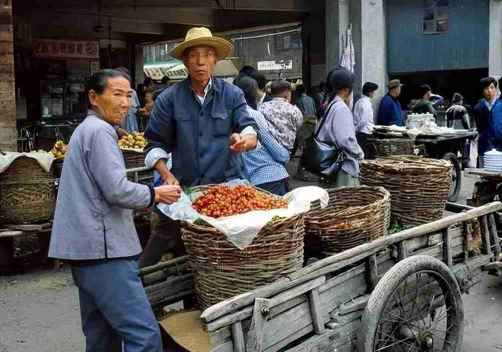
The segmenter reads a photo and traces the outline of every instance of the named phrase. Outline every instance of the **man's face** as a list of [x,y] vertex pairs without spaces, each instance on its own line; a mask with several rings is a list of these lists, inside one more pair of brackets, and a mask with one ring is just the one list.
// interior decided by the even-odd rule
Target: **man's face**
[[98,95],[95,91],[91,90],[89,93],[89,97],[91,104],[102,116],[106,121],[113,125],[120,125],[127,114],[132,104],[132,90],[129,81],[123,77],[117,77],[113,78],[109,78],[108,81],[107,86],[102,94]]
[[394,89],[396,93],[396,96],[400,96],[402,88],[400,87],[402,86],[399,86],[395,88]]
[[426,100],[430,100],[432,94],[431,91],[429,91],[425,94],[424,99]]
[[375,91],[372,91],[371,93],[370,91],[368,95],[370,99],[374,97],[375,95]]
[[483,97],[484,95],[485,99],[491,101],[496,97],[497,93],[497,89],[493,83],[488,86],[489,87],[484,88],[483,93]]
[[190,79],[201,82],[208,82],[214,71],[217,60],[216,52],[214,48],[207,46],[197,46],[192,48],[187,49],[184,58],[184,63],[189,73]]

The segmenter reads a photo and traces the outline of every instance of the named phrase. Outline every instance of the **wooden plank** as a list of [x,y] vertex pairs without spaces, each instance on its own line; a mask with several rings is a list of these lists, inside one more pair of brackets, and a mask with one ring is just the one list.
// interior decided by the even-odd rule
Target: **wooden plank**
[[261,352],[264,350],[264,346],[265,320],[264,315],[268,309],[267,305],[268,301],[267,299],[257,298],[254,305],[253,310],[253,316],[251,326],[247,336],[246,351],[251,352]]
[[378,282],[379,277],[378,276],[377,257],[376,255],[371,255],[367,260],[366,267],[366,271],[367,285],[372,291]]
[[151,266],[143,268],[140,271],[140,276],[144,276],[157,271],[174,266],[176,266],[187,262],[188,258],[188,256],[181,256],[183,257],[174,258],[174,259]]
[[451,268],[453,264],[452,252],[451,243],[451,239],[449,235],[448,228],[447,228],[443,230],[443,259],[447,266]]
[[335,338],[341,334],[335,330],[326,330],[326,332],[321,335],[314,336],[308,339],[304,342],[299,345],[287,350],[290,352],[296,352],[319,351],[317,352],[326,351],[339,351],[334,349],[333,349],[332,345]]
[[326,280],[324,276],[321,276],[311,281],[307,282],[285,292],[278,295],[268,300],[268,308],[271,308],[286,302],[318,287],[325,283]]
[[480,219],[483,235],[482,239],[485,247],[485,254],[489,255],[492,254],[491,244],[489,227],[488,226],[488,222],[486,216],[482,216]]
[[498,234],[497,228],[494,215],[491,213],[488,217],[489,226],[492,242],[494,244],[495,258],[497,260],[498,260],[501,252],[500,240]]
[[0,232],[0,238],[10,238],[22,236],[27,235],[23,232],[21,231],[17,231],[7,230],[9,231],[4,231]]
[[309,292],[309,298],[310,308],[312,316],[313,326],[314,324],[314,330],[316,334],[322,334],[325,329],[321,314],[321,308],[319,291],[318,287]]
[[366,306],[370,296],[369,294],[365,295],[355,298],[353,301],[345,303],[339,307],[339,308],[336,312],[337,314],[342,315],[346,315],[352,313],[356,311],[363,310]]
[[212,349],[211,348],[211,352],[234,352],[233,343],[230,341],[223,344],[217,346]]
[[272,352],[283,351],[285,347],[305,336],[312,332],[312,326],[307,326],[302,329],[291,334],[282,340],[271,346],[266,349],[265,352]]
[[221,329],[217,331],[212,332],[209,336],[210,338],[210,342],[212,346],[217,346],[225,343],[232,340],[232,336],[231,327],[226,327]]
[[51,229],[51,223],[46,223],[42,224],[38,224],[20,225],[9,225],[7,226],[9,230],[19,231],[28,232],[40,232],[47,231]]
[[215,331],[224,327],[232,324],[237,321],[241,321],[253,315],[253,306],[250,306],[231,314],[224,316],[219,319],[212,322],[206,325],[206,329],[210,332]]
[[245,352],[246,348],[244,338],[243,332],[242,325],[240,321],[239,321],[232,324],[232,335],[233,341],[234,351],[239,352]]
[[398,245],[398,257],[400,261],[406,259],[408,256],[408,250],[406,241],[402,240],[404,241],[399,242]]

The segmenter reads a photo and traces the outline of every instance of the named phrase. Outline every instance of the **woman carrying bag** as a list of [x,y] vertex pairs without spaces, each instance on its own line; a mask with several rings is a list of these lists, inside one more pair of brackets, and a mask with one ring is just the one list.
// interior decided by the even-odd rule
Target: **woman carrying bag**
[[307,145],[302,160],[305,168],[309,171],[319,173],[327,178],[328,183],[333,184],[337,187],[350,186],[355,186],[359,184],[359,161],[364,158],[364,154],[357,142],[353,116],[349,107],[353,87],[354,77],[348,70],[341,68],[336,68],[328,74],[328,83],[331,88],[330,95],[330,101],[325,114],[318,124],[315,133]]

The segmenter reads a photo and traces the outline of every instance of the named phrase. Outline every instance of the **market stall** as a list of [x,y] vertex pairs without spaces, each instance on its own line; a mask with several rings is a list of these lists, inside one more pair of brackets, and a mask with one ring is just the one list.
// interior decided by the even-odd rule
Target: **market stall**
[[478,135],[476,130],[461,130],[435,126],[435,124],[420,123],[415,123],[407,127],[389,126],[375,126],[372,136],[368,138],[365,148],[365,153],[368,159],[398,155],[422,155],[428,157],[447,160],[451,162],[453,167],[450,191],[448,201],[457,201],[462,182],[462,172],[464,165],[468,165],[470,158],[470,150],[469,145]]

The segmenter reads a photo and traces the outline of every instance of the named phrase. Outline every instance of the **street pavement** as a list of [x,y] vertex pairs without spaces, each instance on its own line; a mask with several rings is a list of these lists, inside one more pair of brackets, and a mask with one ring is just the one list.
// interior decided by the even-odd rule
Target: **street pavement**
[[[84,351],[84,341],[81,333],[77,291],[74,286],[68,268],[60,271],[40,270],[16,275],[0,276],[0,352],[63,352]],[[485,275],[481,283],[473,288],[469,295],[464,295],[465,322],[464,345],[464,352],[502,352],[502,278],[492,277]],[[459,203],[464,202],[472,193],[474,180],[465,178]]]

